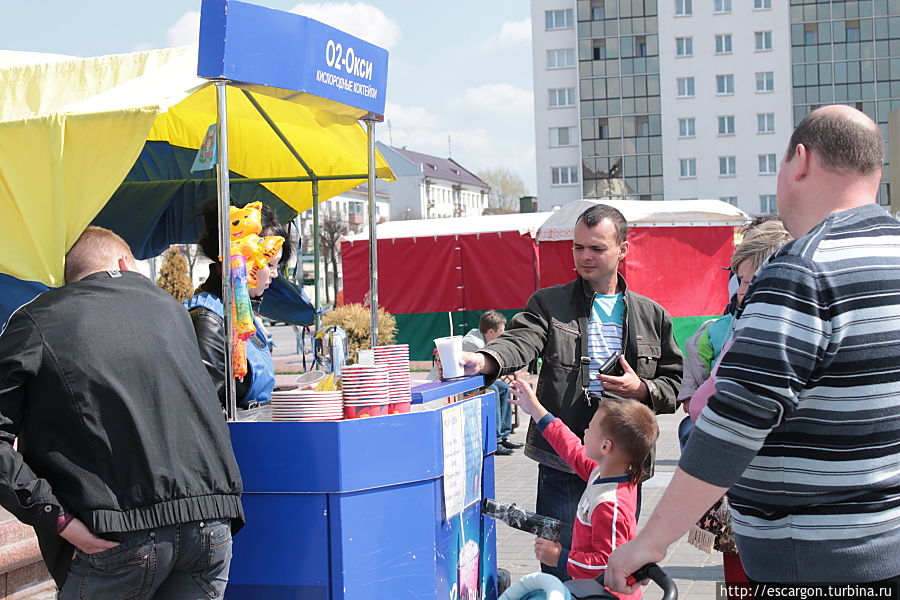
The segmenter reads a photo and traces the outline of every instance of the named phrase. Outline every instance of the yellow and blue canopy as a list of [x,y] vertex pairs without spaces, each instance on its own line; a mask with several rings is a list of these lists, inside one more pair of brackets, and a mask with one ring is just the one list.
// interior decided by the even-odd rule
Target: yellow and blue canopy
[[[139,257],[151,255],[172,243],[196,241],[196,228],[185,227],[185,217],[199,213],[199,204],[215,199],[211,171],[190,174],[188,165],[216,116],[215,90],[210,81],[197,77],[197,50],[196,46],[87,58],[0,51],[0,203],[4,216],[0,224],[0,287],[10,278],[48,286],[62,285],[64,255],[87,225],[99,219],[105,225],[119,222]],[[260,86],[246,86],[318,176],[367,173],[367,138],[359,119],[365,111],[304,95]],[[234,177],[260,178],[306,176],[302,168],[239,88],[228,86],[229,167]],[[291,182],[236,186],[249,194],[269,196],[283,211],[300,212],[313,205],[312,184]],[[362,178],[319,182],[319,202],[331,198],[366,181]],[[394,179],[386,162],[377,156],[376,177]]]

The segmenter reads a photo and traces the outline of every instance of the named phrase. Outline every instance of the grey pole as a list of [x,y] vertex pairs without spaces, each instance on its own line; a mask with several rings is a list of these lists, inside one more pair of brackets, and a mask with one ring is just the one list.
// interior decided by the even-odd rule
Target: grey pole
[[368,142],[368,206],[369,228],[369,258],[370,270],[369,293],[371,328],[371,348],[377,346],[378,334],[378,275],[376,223],[377,219],[377,211],[375,199],[375,173],[376,167],[374,137],[373,133],[375,118],[371,113],[365,117]]
[[236,419],[236,391],[232,361],[233,350],[231,344],[231,333],[233,326],[232,310],[233,298],[230,276],[230,189],[228,159],[227,119],[226,92],[229,80],[214,80],[216,88],[217,108],[217,190],[219,221],[219,243],[222,260],[222,292],[224,327],[225,374],[226,390],[226,419],[232,421]]
[[312,189],[313,246],[314,262],[314,304],[316,313],[314,320],[316,330],[318,330],[321,324],[321,317],[319,311],[321,304],[321,287],[320,283],[321,269],[320,265],[321,259],[321,244],[320,229],[319,208],[318,195],[319,197],[318,180],[312,180]]

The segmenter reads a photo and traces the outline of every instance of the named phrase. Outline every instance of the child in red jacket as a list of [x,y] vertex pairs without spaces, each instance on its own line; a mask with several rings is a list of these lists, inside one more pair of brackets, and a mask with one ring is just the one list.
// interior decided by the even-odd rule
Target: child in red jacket
[[[535,542],[535,556],[544,565],[564,567],[574,579],[594,578],[605,570],[609,556],[615,548],[633,539],[637,532],[636,514],[637,490],[643,471],[643,464],[658,436],[658,427],[652,411],[638,401],[611,397],[603,399],[584,434],[584,445],[562,421],[551,414],[540,404],[531,386],[519,379],[510,384],[510,402],[519,406],[534,419],[538,429],[559,455],[588,485],[579,503],[573,530],[571,549],[563,549],[559,543],[539,538]],[[642,597],[639,589],[632,595],[618,597],[636,600]]]

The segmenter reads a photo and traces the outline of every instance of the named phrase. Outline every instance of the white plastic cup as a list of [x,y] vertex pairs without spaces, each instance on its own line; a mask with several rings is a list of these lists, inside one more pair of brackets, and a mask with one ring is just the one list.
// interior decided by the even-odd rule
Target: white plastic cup
[[462,356],[462,336],[449,336],[435,339],[434,342],[438,351],[442,367],[444,379],[450,379],[464,376],[464,368],[460,363]]
[[359,365],[375,365],[375,359],[374,350],[370,349],[364,349],[358,351],[358,361],[357,361]]

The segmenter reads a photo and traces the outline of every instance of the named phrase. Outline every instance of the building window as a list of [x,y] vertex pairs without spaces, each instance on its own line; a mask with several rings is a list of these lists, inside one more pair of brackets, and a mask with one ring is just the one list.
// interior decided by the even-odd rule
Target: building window
[[815,23],[805,23],[804,26],[804,45],[815,45],[817,42],[817,31],[818,25]]
[[759,167],[759,174],[775,174],[777,169],[776,154],[762,154],[758,155]]
[[775,128],[774,121],[775,121],[775,117],[774,113],[757,113],[757,133],[769,133],[774,132]]
[[567,166],[563,167],[551,167],[552,179],[551,181],[552,185],[557,185],[561,186],[566,185],[575,185],[579,183],[578,170],[576,166]]
[[859,42],[861,38],[860,37],[860,20],[847,20],[845,25],[846,29],[846,42]]
[[574,146],[578,144],[577,135],[577,127],[550,127],[550,147],[557,147]]
[[696,177],[696,158],[683,158],[679,159],[680,173],[680,178],[692,178]]
[[609,139],[610,136],[609,123],[607,118],[597,118],[597,128],[598,126],[597,135],[597,139]]
[[717,131],[719,136],[734,135],[735,133],[735,119],[734,115],[717,116]]
[[756,92],[772,92],[774,89],[774,72],[770,71],[765,72],[758,72],[755,74],[756,80]]
[[719,14],[724,13],[728,13],[732,12],[732,0],[715,0],[714,5],[714,13]]
[[695,130],[695,118],[678,118],[678,129],[679,137],[684,138],[689,137],[693,137],[696,135]]
[[602,39],[593,41],[593,60],[604,60],[608,58],[606,40]]
[[738,197],[736,196],[724,196],[719,198],[720,201],[725,202],[733,206],[737,207],[738,205]]
[[636,115],[635,118],[635,128],[637,137],[648,137],[650,134],[650,125],[649,116],[645,115]]
[[646,36],[640,35],[642,36],[635,36],[634,40],[635,48],[635,57],[647,57],[647,43]]
[[694,77],[684,77],[682,78],[677,78],[677,93],[678,97],[693,97],[695,94]]
[[676,39],[676,55],[680,57],[685,56],[693,56],[693,50],[692,37],[680,37]]
[[547,69],[553,69],[575,67],[574,49],[570,48],[566,48],[564,49],[553,49],[547,50]]
[[732,52],[732,34],[721,34],[719,35],[715,35],[715,54],[726,54]]
[[754,0],[754,10],[767,10],[772,8],[771,0]]
[[777,213],[777,195],[773,194],[765,194],[759,196],[760,206],[760,213],[764,214],[769,213]]
[[719,176],[736,176],[736,156],[719,156]]
[[602,20],[606,18],[605,11],[605,0],[592,0],[591,5],[591,20]]
[[716,95],[734,95],[734,74],[716,75]]
[[575,106],[575,88],[555,88],[549,90],[549,107],[560,107]]
[[772,50],[772,31],[759,31],[755,33],[755,51],[765,51]]
[[688,16],[692,15],[692,0],[675,0],[675,16]]
[[573,28],[574,17],[573,14],[573,9],[565,9],[561,10],[551,10],[545,11],[545,30],[568,29]]

